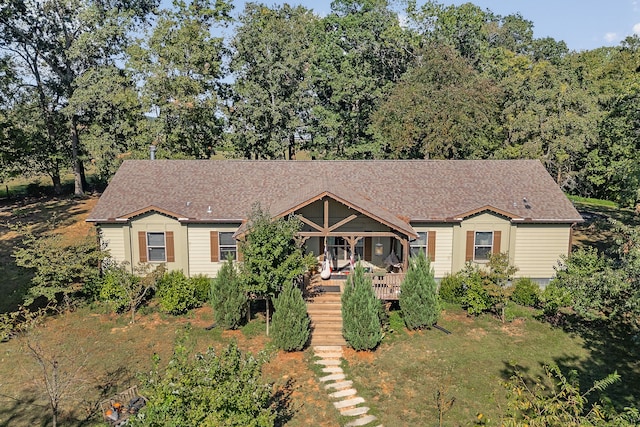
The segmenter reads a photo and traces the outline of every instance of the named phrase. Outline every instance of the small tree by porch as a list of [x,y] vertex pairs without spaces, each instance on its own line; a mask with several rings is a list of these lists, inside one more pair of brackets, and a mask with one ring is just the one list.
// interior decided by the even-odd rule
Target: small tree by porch
[[303,255],[300,241],[295,237],[301,228],[301,222],[294,217],[272,219],[268,212],[264,211],[259,205],[255,205],[250,213],[245,237],[239,245],[243,258],[241,269],[241,282],[244,288],[248,293],[264,298],[266,302],[267,324],[267,336],[269,332],[270,301],[279,294],[284,284],[292,282],[308,270],[309,265],[315,264],[315,259]]

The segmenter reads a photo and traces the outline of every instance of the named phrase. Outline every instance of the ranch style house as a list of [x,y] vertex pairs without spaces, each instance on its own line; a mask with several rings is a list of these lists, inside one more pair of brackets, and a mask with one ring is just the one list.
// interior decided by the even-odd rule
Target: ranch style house
[[372,271],[381,271],[387,278],[407,270],[409,256],[424,250],[430,259],[436,280],[462,269],[467,262],[483,265],[492,253],[506,252],[511,263],[518,268],[516,277],[529,277],[544,287],[553,277],[560,258],[571,251],[573,226],[583,219],[538,160],[425,160],[319,161],[215,160],[125,160],[114,176],[87,220],[98,227],[101,241],[116,262],[127,261],[132,268],[139,263],[165,263],[168,270],[181,270],[188,276],[203,274],[214,278],[228,255],[242,261],[237,244],[252,207],[257,204],[275,218],[296,214],[304,225],[298,236],[304,241],[304,249],[320,258],[330,257],[335,275],[346,274],[353,258],[363,260]]

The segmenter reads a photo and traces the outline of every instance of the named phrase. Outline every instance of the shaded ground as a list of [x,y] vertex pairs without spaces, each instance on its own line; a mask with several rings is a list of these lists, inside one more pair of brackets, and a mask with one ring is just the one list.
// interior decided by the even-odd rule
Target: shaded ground
[[31,279],[31,275],[28,270],[17,267],[11,255],[15,247],[21,243],[21,236],[9,227],[21,225],[28,226],[35,234],[53,231],[60,232],[69,240],[87,236],[93,232],[93,225],[84,221],[98,200],[97,196],[83,198],[62,197],[58,198],[25,198],[0,202],[0,276],[4,279],[0,285],[3,297],[0,301],[0,313],[15,309],[22,301],[28,285]]

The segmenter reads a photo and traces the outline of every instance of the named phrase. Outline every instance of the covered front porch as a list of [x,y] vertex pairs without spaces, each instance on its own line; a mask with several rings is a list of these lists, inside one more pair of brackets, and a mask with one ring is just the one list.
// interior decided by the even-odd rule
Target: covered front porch
[[302,203],[283,214],[293,214],[302,221],[303,227],[298,233],[298,237],[308,253],[313,253],[320,263],[326,259],[331,260],[332,279],[344,278],[350,272],[353,262],[361,261],[365,263],[368,271],[377,282],[397,281],[397,279],[380,279],[388,274],[407,272],[410,242],[419,236],[408,222],[373,205],[369,201],[348,199],[326,191]]

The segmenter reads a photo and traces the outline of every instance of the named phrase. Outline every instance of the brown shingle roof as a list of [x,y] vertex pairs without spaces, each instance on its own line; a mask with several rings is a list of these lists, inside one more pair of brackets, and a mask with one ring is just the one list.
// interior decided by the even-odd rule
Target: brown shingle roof
[[217,161],[169,160],[128,160],[123,163],[87,220],[104,223],[154,209],[193,221],[239,221],[245,218],[255,202],[276,216],[325,192],[347,201],[354,206],[400,226],[408,219],[412,222],[458,220],[462,217],[489,208],[516,221],[539,222],[580,222],[582,218],[538,160],[463,160],[455,161],[433,160],[397,161],[265,161],[231,160]]

